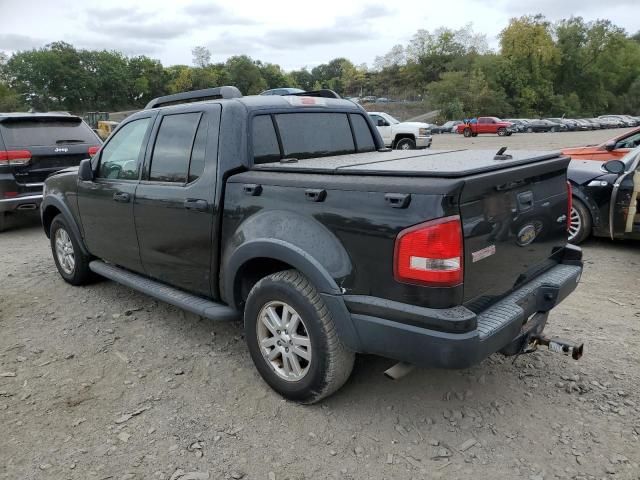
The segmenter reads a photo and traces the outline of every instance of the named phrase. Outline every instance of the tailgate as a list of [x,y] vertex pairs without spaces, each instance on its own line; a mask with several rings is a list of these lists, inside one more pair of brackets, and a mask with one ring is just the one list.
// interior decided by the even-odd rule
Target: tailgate
[[484,308],[499,297],[506,295],[518,285],[529,280],[555,264],[550,258],[556,249],[567,244],[567,220],[568,198],[566,171],[570,159],[557,157],[531,164],[515,166],[500,171],[472,176],[466,179],[460,200],[460,209],[463,227],[465,256],[464,301],[473,309]]

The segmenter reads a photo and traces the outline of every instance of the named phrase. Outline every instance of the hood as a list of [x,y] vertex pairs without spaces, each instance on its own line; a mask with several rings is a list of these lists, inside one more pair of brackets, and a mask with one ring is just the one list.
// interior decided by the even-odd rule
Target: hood
[[589,146],[566,148],[561,150],[561,153],[565,155],[572,155],[583,154],[594,153],[602,151],[601,145],[591,145]]
[[603,171],[602,168],[603,162],[590,160],[572,160],[569,165],[567,172],[567,178],[571,181],[579,185],[582,185],[600,177],[612,175]]
[[393,125],[396,127],[403,126],[401,127],[416,128],[414,129],[422,128],[426,128],[431,129],[432,127],[430,124],[422,122],[401,122],[398,124]]

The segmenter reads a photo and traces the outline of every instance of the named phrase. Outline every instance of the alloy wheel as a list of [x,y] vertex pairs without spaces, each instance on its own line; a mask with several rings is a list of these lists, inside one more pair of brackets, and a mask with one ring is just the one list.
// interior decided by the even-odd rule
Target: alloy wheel
[[260,350],[264,359],[281,379],[292,382],[299,381],[305,377],[309,370],[312,357],[311,343],[307,329],[300,315],[287,303],[279,301],[272,301],[263,306],[259,314],[256,328],[256,332]]
[[75,268],[75,257],[73,244],[69,235],[65,229],[61,228],[56,230],[55,237],[55,249],[58,262],[63,271],[68,275],[72,275]]

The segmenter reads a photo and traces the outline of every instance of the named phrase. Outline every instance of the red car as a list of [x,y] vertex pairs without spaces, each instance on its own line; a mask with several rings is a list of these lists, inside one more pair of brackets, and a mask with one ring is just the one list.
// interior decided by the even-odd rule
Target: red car
[[602,144],[582,147],[568,148],[562,150],[561,153],[566,156],[568,156],[575,160],[594,160],[605,161],[609,160],[620,159],[632,149],[640,145],[640,128],[636,128],[606,141]]
[[457,126],[457,132],[462,134],[466,137],[474,137],[480,134],[496,134],[500,136],[510,136],[515,130],[514,125],[510,122],[503,121],[496,117],[479,117],[476,122],[470,122],[461,124]]

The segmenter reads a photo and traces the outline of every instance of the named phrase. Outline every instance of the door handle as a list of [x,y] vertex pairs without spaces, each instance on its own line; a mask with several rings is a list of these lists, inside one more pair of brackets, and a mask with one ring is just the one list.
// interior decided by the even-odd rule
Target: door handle
[[115,192],[113,196],[113,200],[119,202],[124,203],[128,203],[130,200],[130,194],[129,194],[125,192]]
[[207,201],[199,199],[186,199],[184,202],[184,208],[188,210],[202,211],[206,211],[208,209],[208,205]]

